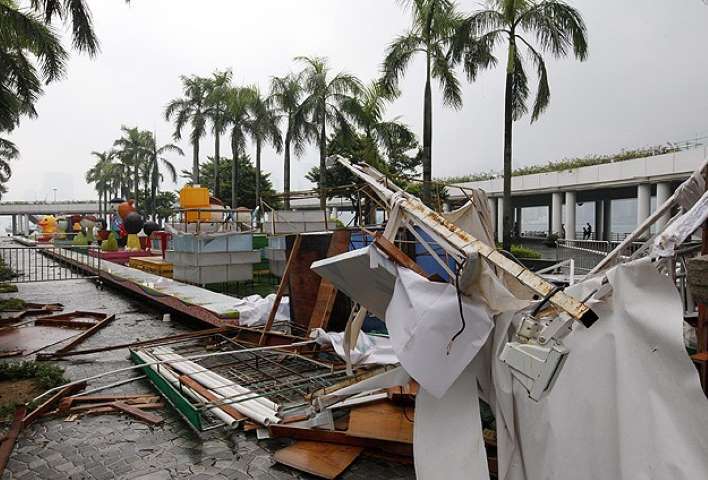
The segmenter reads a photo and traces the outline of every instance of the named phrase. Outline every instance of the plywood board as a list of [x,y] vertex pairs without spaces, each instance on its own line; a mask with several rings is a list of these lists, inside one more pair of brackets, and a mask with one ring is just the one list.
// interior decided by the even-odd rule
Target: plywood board
[[361,447],[320,442],[298,441],[290,446],[276,452],[274,458],[277,462],[321,478],[334,479],[344,471],[363,451]]
[[351,436],[406,443],[412,444],[413,440],[414,414],[414,409],[400,406],[388,401],[382,401],[351,409],[349,427],[346,433]]

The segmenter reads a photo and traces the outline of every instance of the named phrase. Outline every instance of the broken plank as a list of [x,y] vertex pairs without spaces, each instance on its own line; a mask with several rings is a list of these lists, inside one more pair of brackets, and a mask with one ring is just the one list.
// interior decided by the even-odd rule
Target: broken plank
[[298,441],[287,447],[279,450],[274,455],[274,461],[306,473],[330,480],[335,478],[345,471],[363,451],[362,447],[310,441]]
[[87,330],[81,335],[73,340],[63,347],[58,350],[57,349],[57,353],[61,353],[69,351],[81,343],[94,334],[99,330],[103,328],[115,319],[115,315],[110,315],[105,318],[94,325]]
[[81,382],[63,388],[53,395],[47,400],[27,415],[24,419],[24,425],[26,426],[30,424],[38,418],[46,413],[57,403],[64,397],[77,393],[86,387],[86,382]]
[[4,471],[6,466],[20,432],[24,426],[24,420],[26,413],[26,407],[22,406],[15,410],[14,419],[9,429],[0,446],[0,476]]
[[[113,403],[107,406],[98,407],[94,406],[90,409],[72,413],[72,415],[99,414],[103,414],[118,413],[123,411],[119,410]],[[133,406],[142,410],[152,410],[161,409],[165,407],[165,403],[159,402],[157,403],[135,404]]]
[[114,395],[88,395],[72,397],[69,397],[73,403],[102,402],[107,402],[121,400],[139,399],[148,398],[160,398],[152,393],[148,393],[146,394],[136,394]]
[[136,406],[126,404],[126,402],[118,401],[113,403],[114,407],[132,416],[137,419],[153,425],[158,425],[164,421],[163,417],[159,416],[159,415],[146,412]]
[[268,427],[273,438],[289,438],[297,440],[306,440],[344,445],[359,446],[365,448],[374,448],[390,452],[397,455],[412,456],[412,444],[352,436],[345,432],[311,429],[289,425],[273,424]]
[[247,417],[241,413],[232,406],[227,404],[221,404],[223,400],[215,395],[215,394],[192,378],[186,375],[181,375],[179,378],[180,382],[190,388],[209,401],[217,403],[219,408],[232,417],[237,421],[246,419]]
[[382,401],[354,408],[350,412],[349,427],[346,433],[353,436],[404,443],[413,443],[413,421],[414,409],[400,406],[388,401]]

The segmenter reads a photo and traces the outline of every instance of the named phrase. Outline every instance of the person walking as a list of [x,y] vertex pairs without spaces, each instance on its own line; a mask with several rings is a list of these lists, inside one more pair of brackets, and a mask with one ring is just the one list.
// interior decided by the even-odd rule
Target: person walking
[[588,222],[586,223],[587,231],[587,239],[590,240],[592,239],[592,227],[590,223]]

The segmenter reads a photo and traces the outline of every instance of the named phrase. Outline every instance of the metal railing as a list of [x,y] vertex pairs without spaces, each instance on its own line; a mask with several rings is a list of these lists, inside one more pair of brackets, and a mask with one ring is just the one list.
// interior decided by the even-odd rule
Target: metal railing
[[[620,242],[616,241],[582,240],[574,240],[560,239],[556,241],[556,260],[560,262],[571,259],[575,260],[575,269],[582,273],[586,273],[596,266],[599,262],[617,247]],[[630,256],[644,244],[641,242],[634,242],[620,255],[625,258]]]
[[33,247],[0,247],[0,254],[2,282],[15,284],[70,280],[75,279],[100,278],[101,258],[99,254],[99,249],[96,245],[86,246],[60,247],[42,245]]

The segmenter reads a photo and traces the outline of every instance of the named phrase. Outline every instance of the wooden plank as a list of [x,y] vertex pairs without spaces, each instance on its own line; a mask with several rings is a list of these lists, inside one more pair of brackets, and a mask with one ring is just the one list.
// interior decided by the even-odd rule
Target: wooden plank
[[[297,251],[297,255],[293,256],[292,264],[289,271],[288,287],[290,300],[291,323],[298,333],[307,331],[315,306],[321,277],[310,268],[313,262],[326,258],[332,236],[331,231],[304,235],[299,235],[302,239]],[[295,245],[292,241],[292,246],[287,249],[291,253],[295,251]]]
[[161,424],[165,420],[161,416],[144,411],[136,406],[126,404],[126,402],[118,401],[114,402],[112,406],[132,416],[137,419],[153,425],[157,425]]
[[275,452],[274,457],[275,461],[306,473],[330,480],[335,478],[345,471],[363,451],[362,447],[307,441],[297,441],[291,445]]
[[412,444],[352,436],[346,432],[311,429],[289,425],[273,424],[268,426],[270,433],[273,438],[289,438],[297,440],[305,440],[345,445],[358,446],[365,448],[374,448],[390,452],[397,455],[412,456]]
[[415,272],[422,276],[427,277],[427,275],[421,267],[392,242],[384,237],[380,232],[376,232],[365,230],[366,233],[374,238],[374,244],[394,262]]
[[150,399],[155,398],[159,399],[159,396],[150,393],[146,394],[137,394],[115,395],[87,395],[70,397],[65,400],[70,400],[74,403],[106,402],[111,402],[121,400],[144,399]]
[[81,391],[86,387],[86,382],[81,382],[81,383],[70,385],[61,389],[42,404],[40,405],[34,410],[27,415],[24,419],[24,425],[26,426],[30,424],[38,418],[51,410],[53,406],[59,402],[63,398],[67,396],[72,395]]
[[261,346],[265,345],[266,335],[271,329],[279,306],[286,289],[289,283],[290,272],[295,257],[298,255],[302,237],[298,234],[296,238],[285,268],[282,278],[277,290],[275,299],[259,341],[259,345]]
[[350,412],[349,428],[346,433],[352,436],[412,444],[413,440],[413,425],[414,409],[400,406],[388,401],[381,401],[352,408]]
[[[334,307],[338,291],[334,285],[329,281],[323,278],[320,282],[314,308],[312,312],[307,332],[309,332],[316,328],[321,328],[326,329]],[[328,258],[348,251],[350,236],[350,231],[342,229],[334,231],[327,253]]]
[[[206,399],[211,402],[221,403],[222,399],[219,398],[209,390],[192,378],[186,375],[181,375],[179,378],[180,382],[193,390]],[[234,406],[223,404],[218,407],[236,420],[244,420],[248,418],[233,407]]]
[[26,415],[26,406],[20,406],[15,411],[13,422],[10,427],[0,446],[0,475],[2,475],[4,471],[15,444],[18,436],[24,425],[24,419]]
[[[83,415],[88,414],[105,414],[118,413],[123,411],[119,409],[113,404],[109,405],[110,406],[96,407],[91,409],[85,410],[78,412],[74,412],[74,414],[79,414]],[[132,405],[141,410],[146,410],[161,409],[165,407],[165,403],[159,402],[158,403],[138,404]]]
[[108,346],[82,350],[61,352],[56,352],[38,355],[38,360],[45,360],[54,357],[65,357],[105,352],[125,348],[152,345],[159,343],[185,339],[222,333],[232,331],[234,327],[228,326],[223,326],[189,333],[169,336],[152,339],[143,341],[139,341]]
[[59,353],[63,353],[71,350],[75,346],[80,344],[99,330],[106,326],[115,319],[115,315],[110,315],[105,318],[97,323],[92,327],[87,330],[81,335],[73,340],[63,347],[56,351]]

